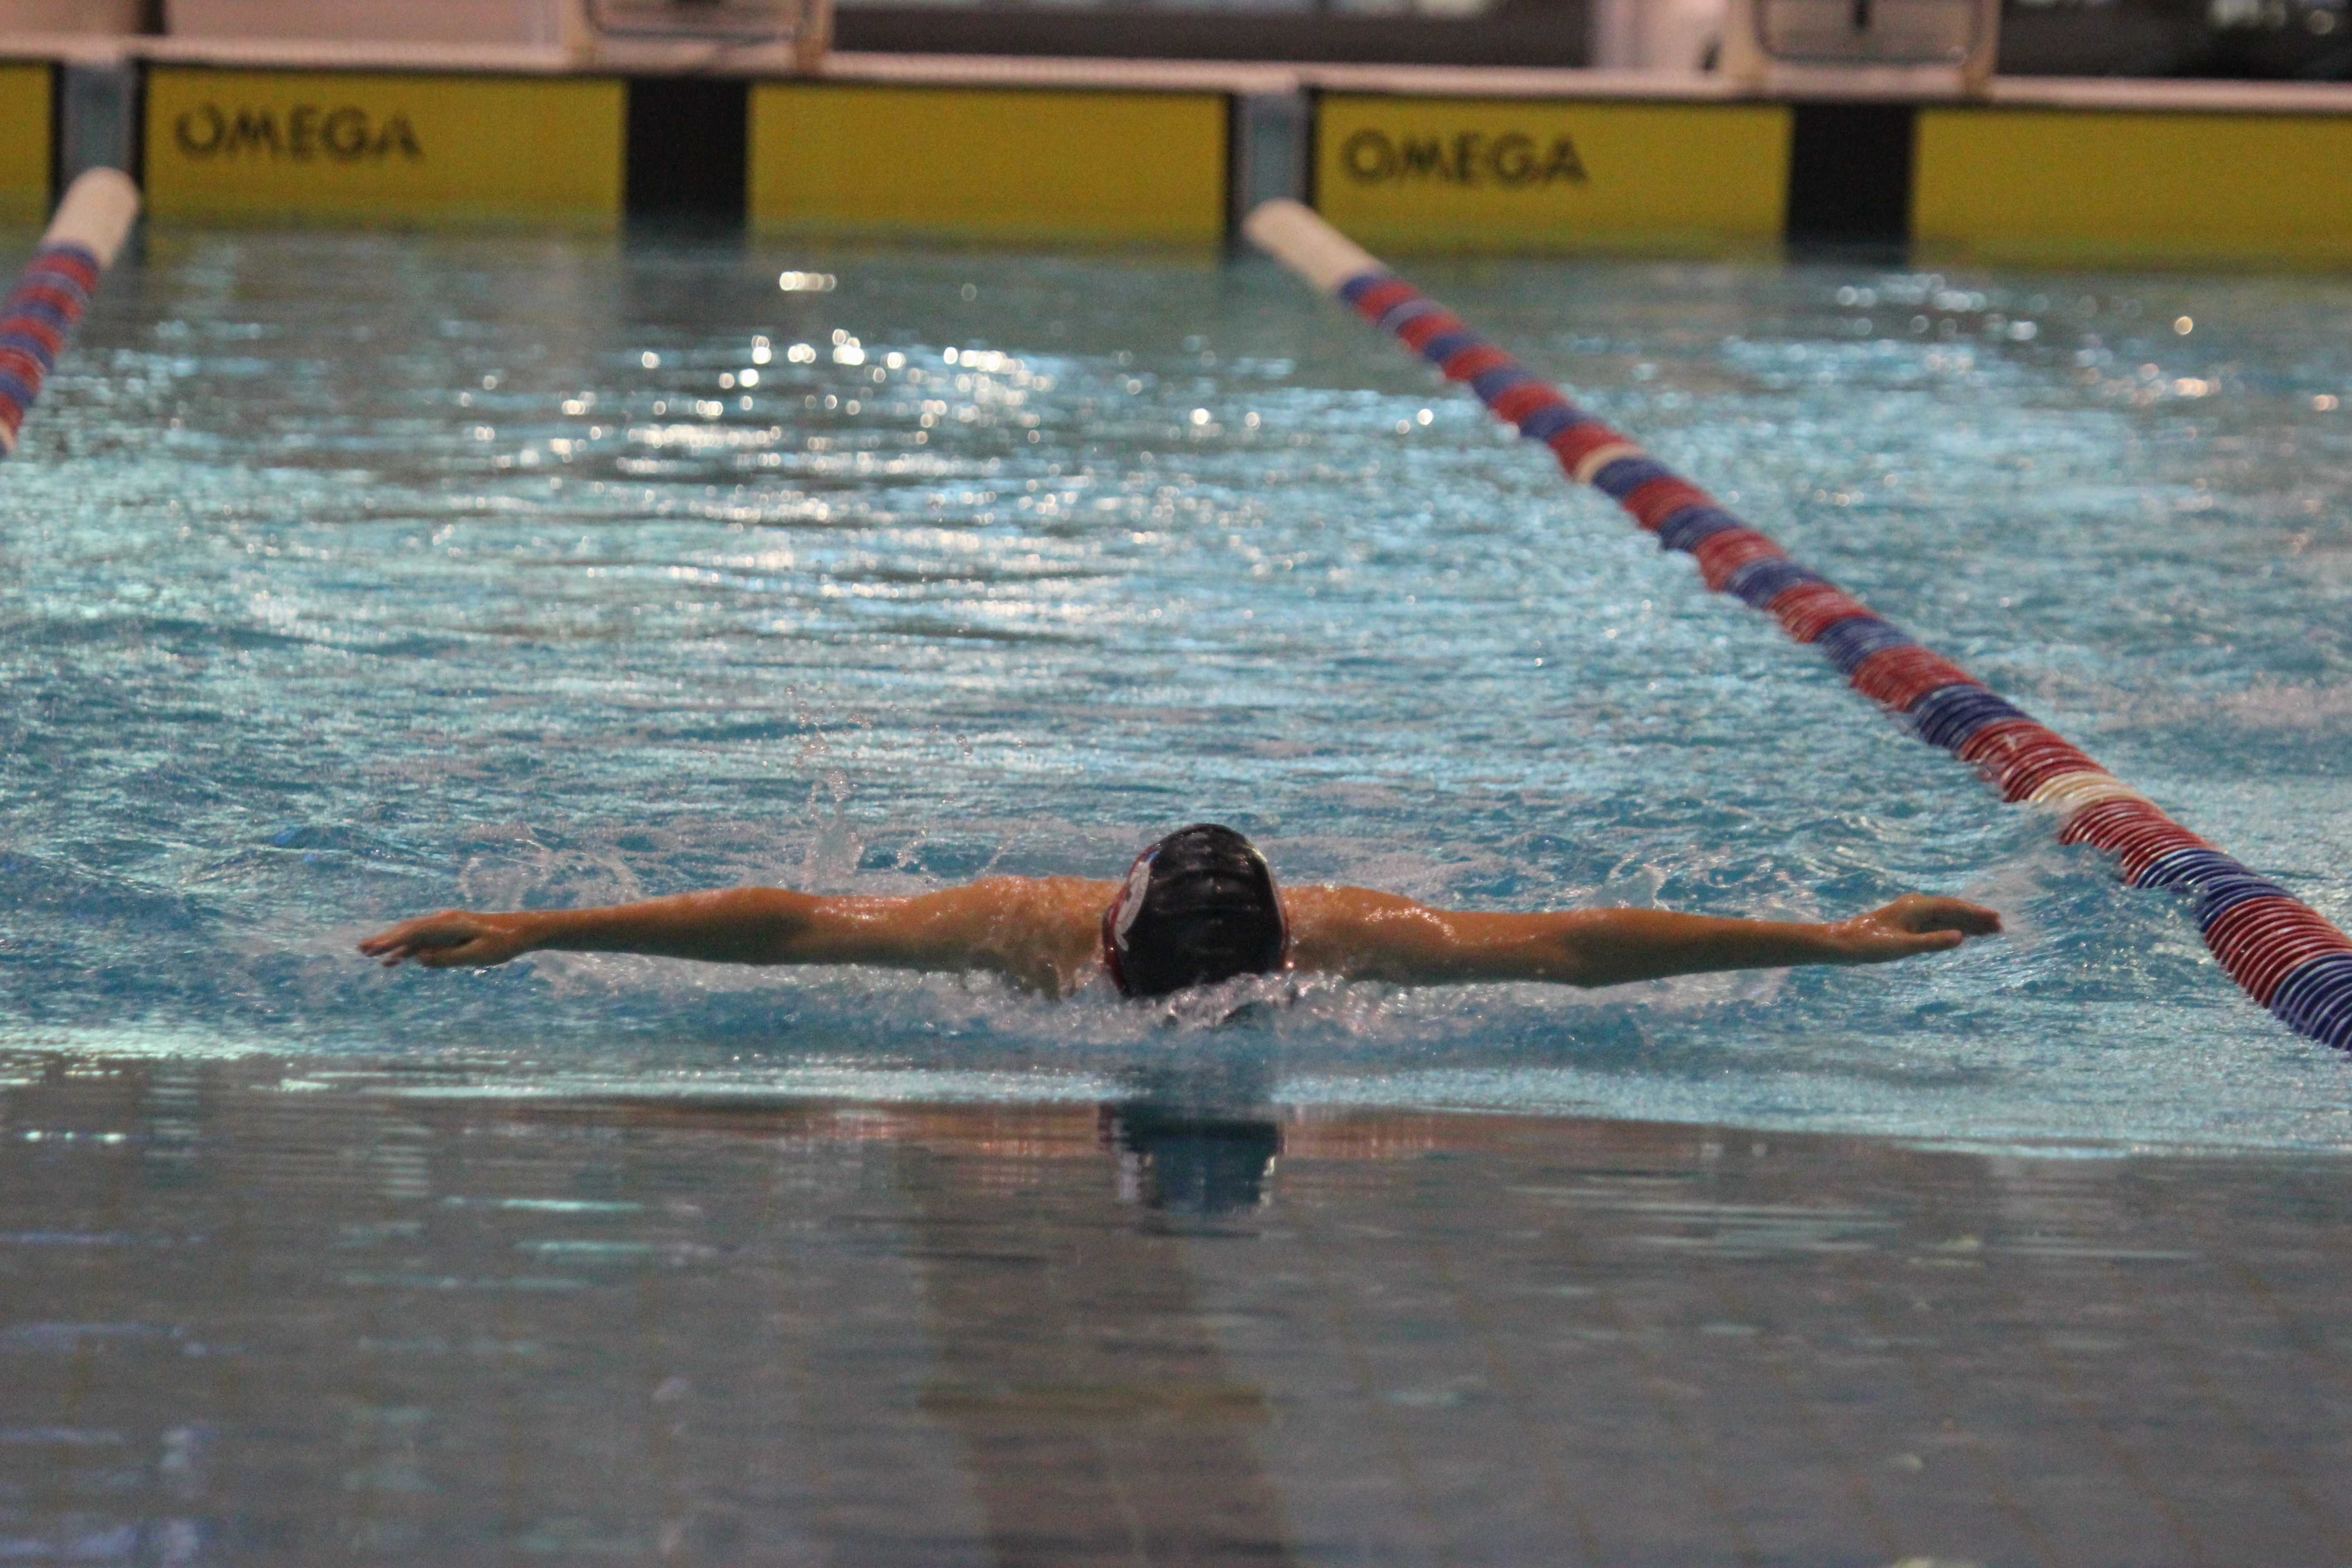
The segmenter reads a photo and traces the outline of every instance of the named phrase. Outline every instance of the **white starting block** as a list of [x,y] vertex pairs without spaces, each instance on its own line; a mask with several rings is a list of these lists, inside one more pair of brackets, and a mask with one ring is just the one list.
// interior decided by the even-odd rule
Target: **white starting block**
[[[171,33],[186,38],[395,43],[434,46],[558,48],[587,59],[614,39],[730,47],[789,43],[812,60],[821,55],[831,32],[831,0],[165,0]],[[46,4],[92,4],[95,0],[39,0]],[[0,5],[28,4],[34,0],[0,0]]]
[[1730,0],[1718,66],[1727,78],[1753,90],[1778,95],[1923,98],[1977,96],[1984,92],[1993,74],[1998,50],[2000,0]]

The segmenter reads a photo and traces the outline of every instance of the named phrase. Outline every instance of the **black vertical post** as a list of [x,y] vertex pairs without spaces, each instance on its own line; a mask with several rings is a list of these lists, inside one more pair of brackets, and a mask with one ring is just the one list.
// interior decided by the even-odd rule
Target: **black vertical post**
[[50,62],[48,66],[50,143],[48,207],[52,211],[61,196],[66,182],[66,161],[65,67],[59,62]]
[[1916,117],[1914,104],[1850,103],[1800,103],[1793,108],[1786,237],[1794,245],[1903,246],[1909,239]]
[[689,76],[631,79],[627,83],[625,187],[625,210],[629,220],[682,221],[741,227],[747,210],[749,84],[742,79]]
[[79,64],[68,61],[52,67],[52,198],[59,196],[74,177],[90,167],[120,168],[136,182],[142,181],[145,125],[145,80],[142,62],[134,59],[110,64]]

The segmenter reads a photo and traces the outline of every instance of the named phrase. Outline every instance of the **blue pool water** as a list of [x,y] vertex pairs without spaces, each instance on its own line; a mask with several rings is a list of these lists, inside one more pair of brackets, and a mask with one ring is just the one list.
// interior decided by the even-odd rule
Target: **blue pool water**
[[[259,1050],[455,1064],[544,1085],[1052,1099],[1179,1069],[1285,1101],[1479,1107],[1883,1132],[1976,1144],[2344,1147],[2352,1063],[2284,1030],[2221,976],[2173,901],[2137,892],[1853,697],[1829,666],[1695,574],[1395,347],[1264,263],[537,239],[161,235],[115,274],[0,483],[0,999],[12,1043],[90,1052]],[[1823,570],[2063,731],[2191,826],[2343,921],[2352,918],[2347,588],[2352,588],[2352,286],[2341,281],[1532,261],[1419,265],[1415,279]],[[1414,992],[1324,984],[1244,1028],[1186,1028],[1095,994],[1055,1005],[978,980],[835,970],[791,974],[562,954],[482,973],[379,973],[350,953],[358,934],[422,909],[601,901],[749,880],[890,892],[992,871],[1112,875],[1154,833],[1211,816],[1258,836],[1286,879],[1354,880],[1477,908],[1624,901],[1746,915],[1839,916],[1913,887],[1983,898],[2010,916],[2011,938],[1904,968],[1704,978],[1591,994],[1528,986]],[[787,268],[837,286],[780,290]]]

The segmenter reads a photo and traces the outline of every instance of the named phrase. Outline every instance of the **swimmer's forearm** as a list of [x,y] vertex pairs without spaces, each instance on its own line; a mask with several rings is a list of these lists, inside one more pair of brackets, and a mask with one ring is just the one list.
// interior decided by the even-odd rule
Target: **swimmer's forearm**
[[754,888],[684,894],[621,905],[580,910],[533,911],[497,918],[517,921],[524,951],[600,952],[748,964],[838,962],[823,952],[821,906],[828,900],[787,889]]
[[531,914],[530,944],[537,950],[615,952],[743,964],[861,964],[950,970],[994,966],[976,927],[984,927],[989,900],[983,891],[964,887],[909,897],[824,896],[772,888],[747,888],[673,896],[625,905]]
[[1788,922],[1717,918],[1635,910],[1594,910],[1554,917],[1575,956],[1577,972],[1569,983],[1591,987],[1688,973],[1817,964],[1856,965],[1892,962],[1958,948],[1969,937],[1993,935],[2002,929],[1997,911],[1951,898],[1908,893],[1876,910],[1832,923]]
[[1530,980],[1594,988],[1693,973],[1842,961],[1827,927],[1790,922],[1751,921],[1626,908],[1536,914],[1496,914],[1426,910],[1426,921],[1398,922],[1332,967],[1356,977],[1411,984]]
[[784,889],[757,888],[692,893],[613,906],[565,910],[476,911],[455,910],[408,921],[358,943],[361,952],[392,965],[408,959],[432,968],[491,966],[541,951],[609,952],[751,964],[903,962],[908,944],[894,911],[918,900],[883,899],[830,900]]
[[814,899],[780,889],[748,889],[686,895],[588,910],[496,911],[451,910],[406,921],[358,942],[359,952],[391,967],[410,960],[425,968],[492,967],[539,950],[622,952],[737,963],[821,962],[795,951],[815,922],[806,917]]
[[1912,895],[1851,920],[1827,924],[1741,920],[1627,909],[1531,913],[1449,912],[1363,889],[1296,889],[1290,897],[1298,967],[1405,984],[1520,980],[1597,987],[1694,973],[1822,963],[1847,964],[1880,963],[1956,947],[1967,937],[2000,930],[1996,912],[1954,900]]
[[1599,987],[1692,973],[1862,962],[1835,925],[1697,916],[1656,910],[1621,909],[1576,912],[1563,916],[1559,945],[1565,951],[1551,960],[1551,966],[1567,971],[1559,977],[1580,987]]
[[359,952],[389,966],[412,961],[426,968],[489,967],[539,950],[616,952],[748,964],[866,964],[939,970],[994,970],[1024,987],[1058,994],[1074,990],[1092,970],[1096,921],[1114,885],[1067,879],[992,879],[908,897],[827,897],[761,887],[695,893],[587,910],[490,912],[451,910],[405,921],[358,942]]

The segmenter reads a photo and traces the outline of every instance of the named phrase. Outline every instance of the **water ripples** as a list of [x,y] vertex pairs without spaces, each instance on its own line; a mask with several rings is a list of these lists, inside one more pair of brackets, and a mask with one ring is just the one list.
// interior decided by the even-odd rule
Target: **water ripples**
[[[2341,1143],[2343,1065],[2242,1003],[2166,901],[2136,893],[1859,703],[1824,663],[1693,575],[1394,349],[1257,263],[287,235],[159,237],[110,287],[0,488],[0,660],[12,697],[0,717],[0,1000],[44,1040],[527,1059],[585,1078],[739,1086],[993,1083],[1038,1093],[1203,1062],[1297,1100],[1456,1103],[2075,1142]],[[2347,415],[2348,290],[2333,280],[1889,276],[1857,268],[1432,263],[1421,281],[1838,579],[2059,726],[2192,824],[2342,919],[2352,918],[2344,773]],[[1205,816],[1259,835],[1289,879],[1355,880],[1471,905],[1629,902],[1795,918],[1844,912],[1916,885],[1992,898],[2017,936],[1901,970],[1700,978],[1608,994],[1307,985],[1219,1030],[1090,997],[1055,1007],[972,980],[836,972],[793,975],[557,954],[484,975],[374,973],[347,952],[369,925],[440,903],[552,905],[757,880],[884,892],[991,872],[1108,874],[1155,830]],[[835,290],[779,293],[780,266],[833,274]]]

